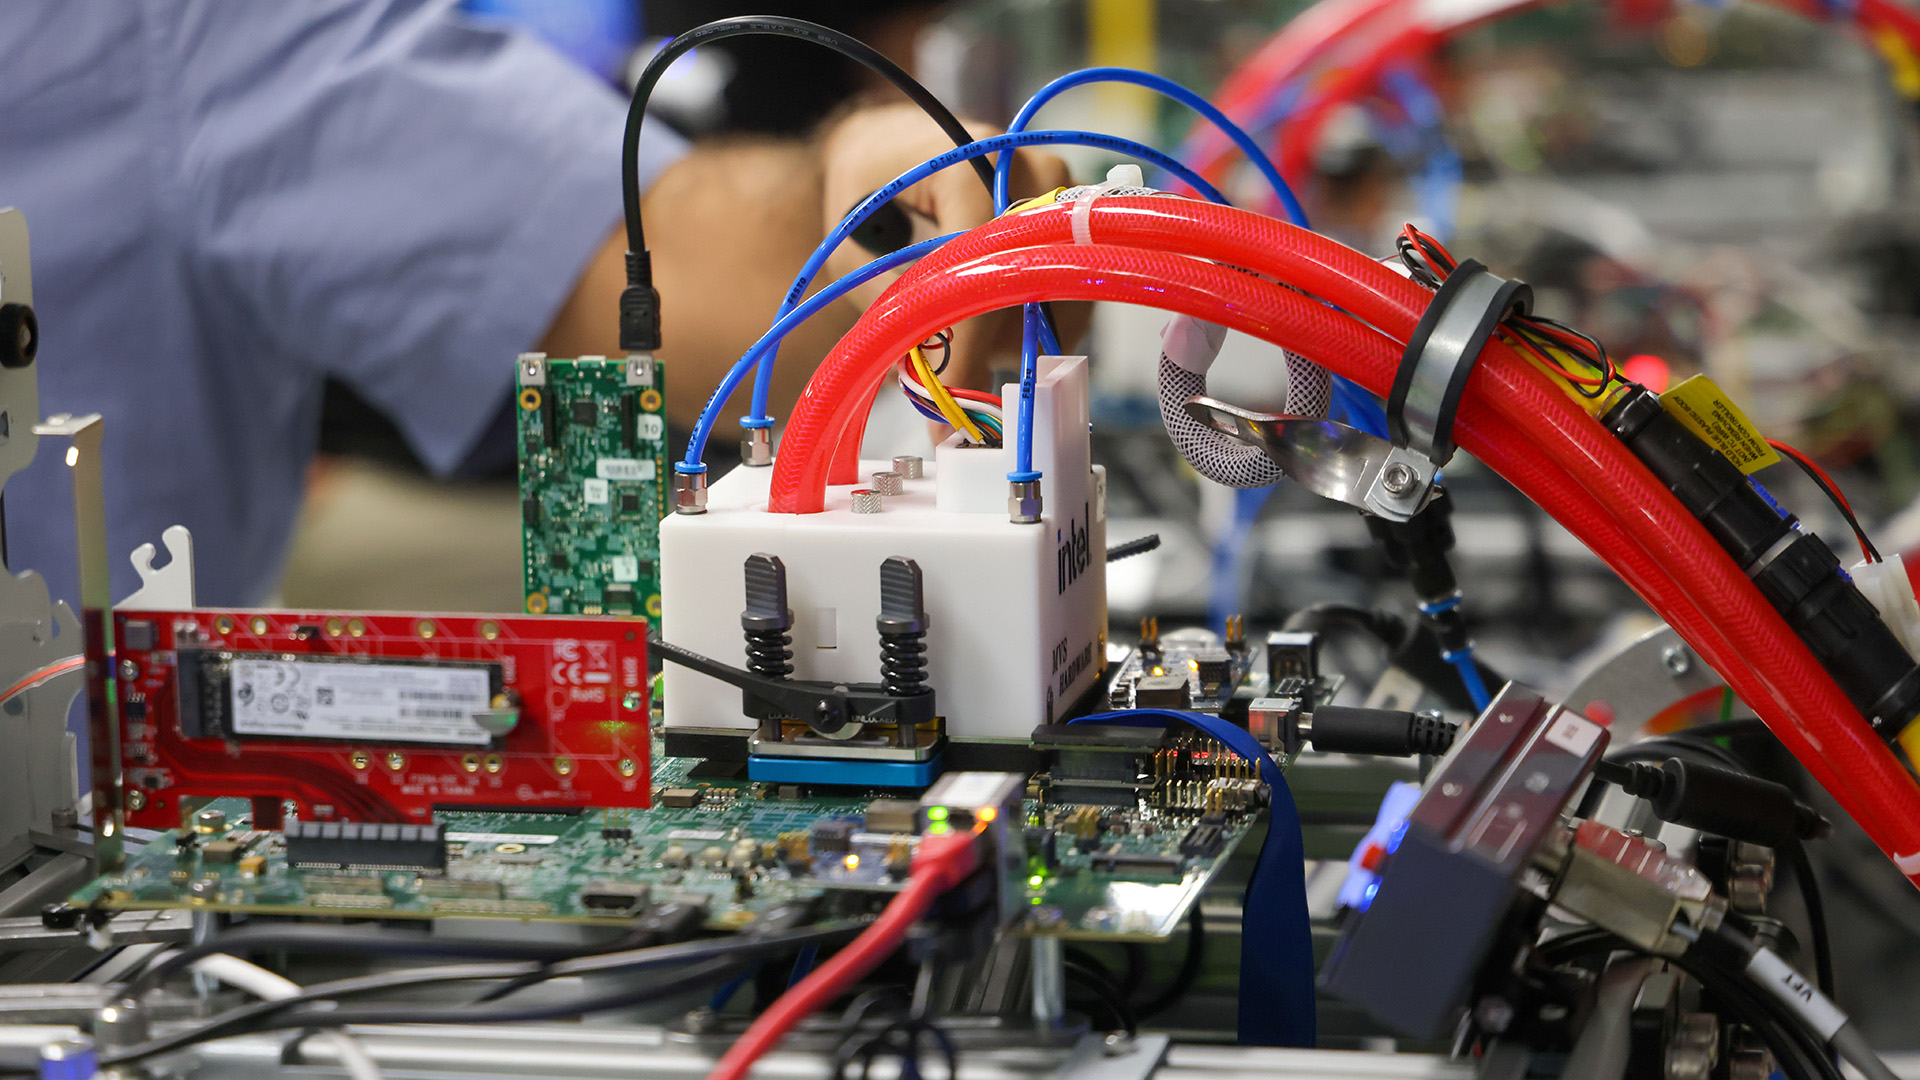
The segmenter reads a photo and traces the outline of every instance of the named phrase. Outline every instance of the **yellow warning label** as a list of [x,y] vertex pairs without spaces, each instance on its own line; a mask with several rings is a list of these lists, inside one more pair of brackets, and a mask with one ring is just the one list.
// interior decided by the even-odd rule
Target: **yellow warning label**
[[1660,397],[1664,408],[1749,475],[1781,460],[1756,427],[1716,384],[1704,375],[1695,375],[1669,390]]

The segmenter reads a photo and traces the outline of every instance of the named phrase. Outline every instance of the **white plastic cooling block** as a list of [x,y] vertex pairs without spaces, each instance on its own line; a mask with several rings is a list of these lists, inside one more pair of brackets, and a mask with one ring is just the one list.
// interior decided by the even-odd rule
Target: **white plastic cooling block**
[[[930,684],[951,738],[1022,740],[1093,686],[1105,662],[1105,471],[1090,462],[1087,365],[1084,357],[1042,357],[1035,401],[1034,464],[1043,475],[1043,523],[1013,525],[1006,509],[1012,448],[962,448],[951,438],[900,495],[886,497],[878,514],[855,514],[850,510],[852,486],[828,487],[824,512],[805,515],[771,514],[766,509],[773,468],[737,468],[711,485],[706,514],[669,516],[661,525],[662,633],[665,640],[737,667],[746,664],[739,617],[745,603],[743,563],[753,553],[775,554],[785,563],[793,626],[795,679],[878,682],[880,563],[894,555],[915,559],[924,575]],[[665,723],[670,727],[752,729],[736,688],[669,663],[665,670]],[[1009,437],[1017,414],[1018,387],[1002,388]],[[887,461],[863,462],[862,475],[891,468]]]

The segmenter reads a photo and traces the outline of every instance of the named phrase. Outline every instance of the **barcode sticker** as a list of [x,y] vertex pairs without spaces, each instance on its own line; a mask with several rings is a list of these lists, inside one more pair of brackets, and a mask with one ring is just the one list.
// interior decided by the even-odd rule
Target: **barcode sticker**
[[599,458],[596,464],[596,475],[603,480],[622,481],[652,481],[655,477],[655,466],[652,460]]
[[243,735],[330,739],[377,743],[397,742],[486,747],[492,738],[473,718],[490,707],[490,677],[484,668],[362,663],[326,663],[237,657],[231,664],[229,698],[232,732]]

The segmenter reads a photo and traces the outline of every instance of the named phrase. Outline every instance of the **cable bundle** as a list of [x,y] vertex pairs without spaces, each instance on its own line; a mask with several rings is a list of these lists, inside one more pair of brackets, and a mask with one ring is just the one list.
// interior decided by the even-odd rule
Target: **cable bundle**
[[[922,260],[875,303],[816,373],[789,427],[772,483],[772,512],[807,513],[820,511],[831,462],[859,442],[860,412],[897,356],[935,330],[996,308],[1045,299],[1115,300],[1159,307],[1238,329],[1291,349],[1379,394],[1389,387],[1404,345],[1429,296],[1423,288],[1342,245],[1259,215],[1188,200],[1114,197],[1080,210],[1049,204],[1020,210],[963,235]],[[1461,446],[1503,475],[1597,552],[1708,660],[1909,876],[1920,880],[1920,789],[1767,602],[1693,517],[1580,405],[1509,344],[1491,341],[1467,386],[1457,425]],[[1093,243],[1074,243],[1076,228]]]
[[918,412],[929,420],[946,424],[965,434],[973,445],[996,446],[1001,445],[1003,425],[999,400],[991,395],[962,388],[948,388],[940,381],[951,347],[951,331],[942,331],[929,341],[942,351],[940,367],[934,367],[925,355],[930,343],[919,344],[898,362],[898,378],[902,390]]

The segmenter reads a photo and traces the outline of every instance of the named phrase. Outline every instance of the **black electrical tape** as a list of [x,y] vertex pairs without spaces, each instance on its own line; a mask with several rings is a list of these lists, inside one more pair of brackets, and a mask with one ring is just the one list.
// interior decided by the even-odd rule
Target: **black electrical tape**
[[[1478,358],[1498,325],[1512,313],[1524,314],[1532,308],[1532,290],[1526,282],[1506,279],[1478,320],[1462,354],[1458,357],[1434,419],[1433,445],[1430,457],[1437,465],[1443,464],[1453,455],[1452,426],[1465,385]],[[1473,279],[1490,271],[1475,259],[1465,259],[1443,280],[1408,341],[1385,407],[1389,433],[1396,446],[1409,446],[1411,435],[1403,415],[1416,370],[1435,329],[1457,299],[1460,291]]]

